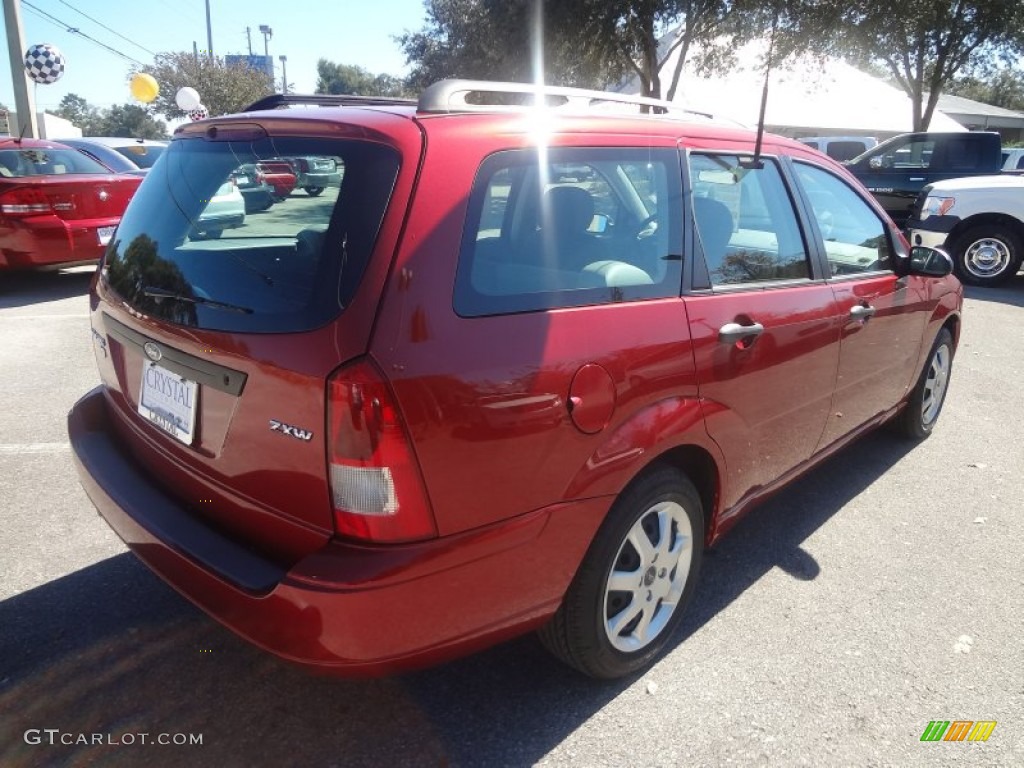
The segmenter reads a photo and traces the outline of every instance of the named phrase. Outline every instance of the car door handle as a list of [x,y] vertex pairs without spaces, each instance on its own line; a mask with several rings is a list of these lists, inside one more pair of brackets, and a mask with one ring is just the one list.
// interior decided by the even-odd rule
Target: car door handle
[[856,320],[865,320],[876,314],[876,308],[869,305],[855,305],[850,310],[850,316]]
[[747,338],[759,336],[764,330],[763,324],[757,323],[753,323],[749,325],[741,325],[737,323],[727,323],[719,329],[718,338],[720,342],[729,343],[734,343]]
[[910,177],[908,180],[912,182],[916,182],[923,181],[926,179],[923,177]]

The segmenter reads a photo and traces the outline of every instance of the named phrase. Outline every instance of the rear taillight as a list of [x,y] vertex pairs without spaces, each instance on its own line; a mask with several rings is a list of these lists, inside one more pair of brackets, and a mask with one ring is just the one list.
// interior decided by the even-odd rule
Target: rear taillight
[[437,535],[433,516],[407,430],[389,387],[375,367],[366,360],[337,371],[328,381],[328,422],[330,427],[328,453],[330,485],[333,503],[335,527],[339,534],[376,542],[394,542],[426,539]]
[[53,208],[47,196],[40,190],[29,187],[24,187],[11,190],[0,195],[0,213],[10,216],[27,216],[53,213]]

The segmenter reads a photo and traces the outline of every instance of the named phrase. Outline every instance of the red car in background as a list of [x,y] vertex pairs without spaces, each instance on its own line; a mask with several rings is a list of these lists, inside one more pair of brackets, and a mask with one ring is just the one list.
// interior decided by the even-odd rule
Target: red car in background
[[30,139],[0,139],[0,270],[51,268],[98,261],[109,242],[129,201],[141,182],[141,177],[114,173],[110,169],[75,149],[54,142]]
[[272,187],[275,201],[280,202],[287,198],[295,188],[297,183],[297,178],[289,162],[282,161],[264,161],[259,163],[257,167],[263,173],[266,183]]

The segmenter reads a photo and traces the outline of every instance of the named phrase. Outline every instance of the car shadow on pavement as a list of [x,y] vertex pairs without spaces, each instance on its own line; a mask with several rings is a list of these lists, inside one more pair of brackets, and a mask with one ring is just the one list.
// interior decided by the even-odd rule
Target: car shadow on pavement
[[1017,307],[1024,307],[1024,273],[1020,273],[1001,287],[988,287],[964,286],[966,298],[978,301],[994,302]]
[[[614,698],[627,692],[637,679],[607,683],[583,678],[551,659],[532,635],[434,669],[378,680],[343,680],[313,676],[277,660],[243,642],[179,598],[129,554],[122,554],[0,602],[0,766],[92,764],[166,766],[300,765],[305,766],[514,766],[535,764]],[[776,566],[802,580],[816,579],[820,566],[802,547],[804,541],[915,446],[881,431],[862,439],[753,511],[706,559],[701,581],[677,643],[694,634]],[[203,745],[149,746],[139,743],[142,732],[148,739],[201,737]],[[61,745],[82,735],[102,734],[103,743]],[[57,729],[58,744],[47,745],[45,729]]]
[[88,293],[89,285],[95,271],[95,267],[84,267],[50,272],[17,272],[9,274],[0,274],[0,309],[29,306],[43,302],[56,301],[76,296],[83,296]]

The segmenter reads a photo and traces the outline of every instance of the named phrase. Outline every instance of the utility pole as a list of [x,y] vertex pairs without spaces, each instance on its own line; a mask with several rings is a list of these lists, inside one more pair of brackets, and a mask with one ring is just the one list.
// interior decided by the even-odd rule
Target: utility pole
[[208,43],[208,56],[211,62],[214,60],[212,37],[211,15],[210,10],[210,0],[206,0],[205,6],[206,10],[206,20]]
[[12,135],[23,135],[32,138],[39,138],[35,101],[33,91],[29,87],[28,78],[25,70],[24,53],[26,49],[24,44],[19,0],[3,0],[6,34],[18,124],[12,132]]
[[287,57],[286,55],[280,55],[279,59],[282,65],[282,93],[286,95],[288,92],[288,88],[286,67]]
[[247,39],[248,53],[249,57],[253,55],[252,47],[251,34],[251,28],[247,26],[246,29]]

